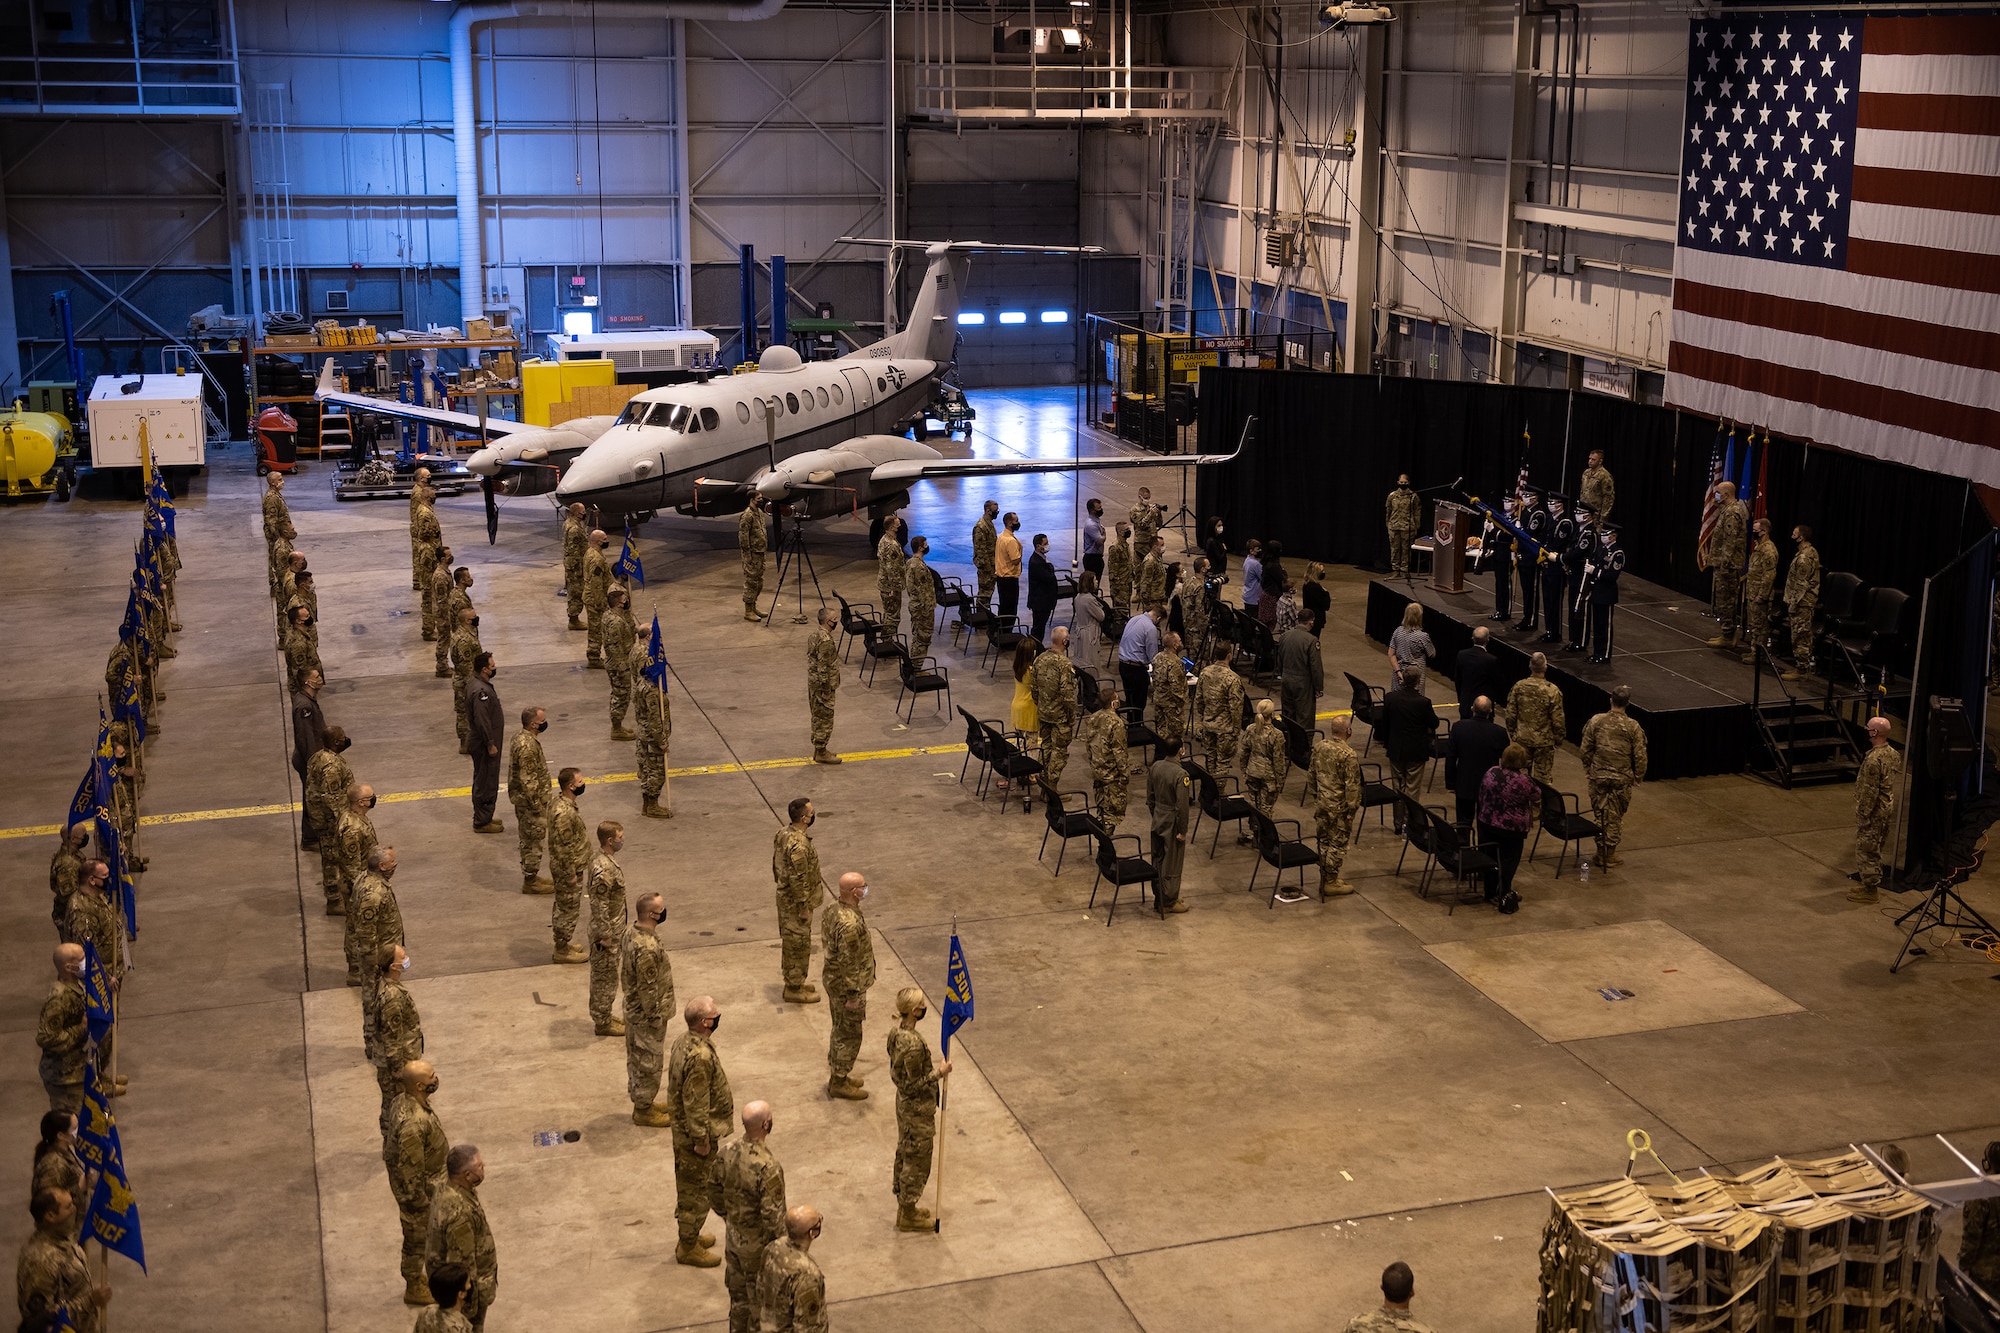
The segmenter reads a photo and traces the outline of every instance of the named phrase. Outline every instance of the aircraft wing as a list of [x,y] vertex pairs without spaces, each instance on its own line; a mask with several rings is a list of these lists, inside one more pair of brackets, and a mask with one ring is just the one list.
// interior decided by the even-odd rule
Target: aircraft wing
[[878,483],[905,482],[927,479],[989,475],[1007,475],[1163,467],[1194,467],[1224,463],[1237,459],[1255,434],[1256,418],[1246,420],[1243,433],[1234,452],[1226,454],[1200,454],[1119,456],[1103,455],[1064,459],[897,459],[880,464],[871,472],[871,480]]
[[386,417],[431,425],[469,435],[484,435],[488,438],[500,438],[520,431],[547,429],[522,422],[508,421],[489,416],[482,427],[481,420],[476,414],[433,408],[338,390],[334,379],[332,358],[327,358],[315,389],[314,399],[321,403],[332,403]]

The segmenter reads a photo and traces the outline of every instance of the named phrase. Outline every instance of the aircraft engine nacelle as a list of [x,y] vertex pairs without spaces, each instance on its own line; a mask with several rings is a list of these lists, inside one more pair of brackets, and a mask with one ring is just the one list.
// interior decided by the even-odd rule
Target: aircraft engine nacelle
[[560,479],[559,469],[552,465],[532,465],[514,464],[508,466],[498,488],[501,493],[511,497],[549,494],[555,490]]

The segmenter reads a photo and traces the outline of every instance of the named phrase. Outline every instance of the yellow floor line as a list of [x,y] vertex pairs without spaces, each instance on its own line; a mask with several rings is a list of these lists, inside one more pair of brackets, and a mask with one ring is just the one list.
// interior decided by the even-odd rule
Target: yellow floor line
[[[141,827],[204,822],[295,813],[302,807],[296,802],[142,816]],[[814,761],[808,756],[669,769],[668,778],[704,776],[811,767]],[[846,762],[862,762],[938,754],[963,754],[965,745],[953,744],[843,753]],[[470,786],[456,786],[377,795],[381,803],[394,803],[470,797]],[[58,835],[61,825],[47,825],[0,829],[0,840]],[[639,779],[635,772],[585,776],[585,782],[593,784],[631,783]]]
[[[296,802],[142,816],[142,828],[296,813],[302,807]],[[812,767],[813,759],[803,756],[668,769],[668,778],[680,778]],[[961,743],[842,753],[846,762],[864,762],[921,756],[963,754],[966,747]],[[470,785],[381,794],[377,797],[383,804],[470,797]],[[58,824],[0,829],[0,840],[52,836],[61,832]],[[597,784],[629,783],[638,780],[635,772],[586,776],[586,782]],[[1317,712],[1315,721],[1352,715],[1349,709]]]

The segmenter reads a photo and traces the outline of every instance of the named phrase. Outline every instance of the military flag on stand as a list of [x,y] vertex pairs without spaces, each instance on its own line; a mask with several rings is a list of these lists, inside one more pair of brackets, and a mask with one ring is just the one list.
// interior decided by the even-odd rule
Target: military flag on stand
[[108,1116],[108,1150],[104,1152],[101,1173],[84,1217],[85,1238],[97,1240],[106,1250],[117,1252],[132,1260],[145,1272],[146,1266],[139,1214],[129,1183],[115,1124]]
[[642,650],[639,669],[640,676],[648,683],[664,693],[666,689],[667,664],[664,655],[661,626],[656,612],[653,616],[649,640]]
[[1709,568],[1707,554],[1709,543],[1720,520],[1721,506],[1720,485],[1729,478],[1734,456],[1734,428],[1729,429],[1726,448],[1721,423],[1718,423],[1716,438],[1712,446],[1710,465],[1710,479],[1705,494],[1697,548],[1697,563],[1699,568]]
[[86,1026],[92,1043],[101,1043],[114,1024],[115,1014],[110,988],[104,973],[93,942],[86,940],[83,945],[85,956],[83,982],[86,999]]
[[958,935],[954,932],[950,941],[944,1002],[940,1012],[942,1056],[948,1058],[951,1039],[956,1031],[974,1018],[974,996],[968,968]]
[[98,1074],[94,1061],[86,1063],[83,1099],[78,1114],[78,1156],[90,1171],[101,1172],[107,1159],[117,1148],[117,1140],[109,1103],[101,1089]]
[[643,588],[646,584],[636,544],[636,538],[628,525],[625,532],[624,542],[621,554],[613,568],[614,575],[624,578],[637,587]]

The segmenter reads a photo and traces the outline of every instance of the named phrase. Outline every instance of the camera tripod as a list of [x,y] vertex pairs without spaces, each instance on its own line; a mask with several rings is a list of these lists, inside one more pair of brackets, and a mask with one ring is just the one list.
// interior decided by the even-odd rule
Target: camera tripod
[[797,611],[791,623],[804,624],[810,622],[804,604],[805,579],[810,578],[821,606],[826,603],[805,540],[805,521],[794,514],[791,527],[781,533],[779,559],[776,577],[776,591],[770,612],[764,617],[767,627],[774,622],[777,606],[781,602],[787,577],[797,579]]
[[2000,932],[1975,909],[1967,903],[1954,886],[1963,881],[1952,874],[1938,878],[1925,892],[1923,900],[1896,918],[1895,925],[1900,928],[1909,923],[1906,938],[1890,970],[1894,975],[1907,959],[1927,952],[1916,943],[1919,934],[1934,928],[1943,928],[1957,933],[1957,941],[1968,943],[1968,947],[1980,947],[1967,941],[1967,936],[1982,936],[2000,946]]

